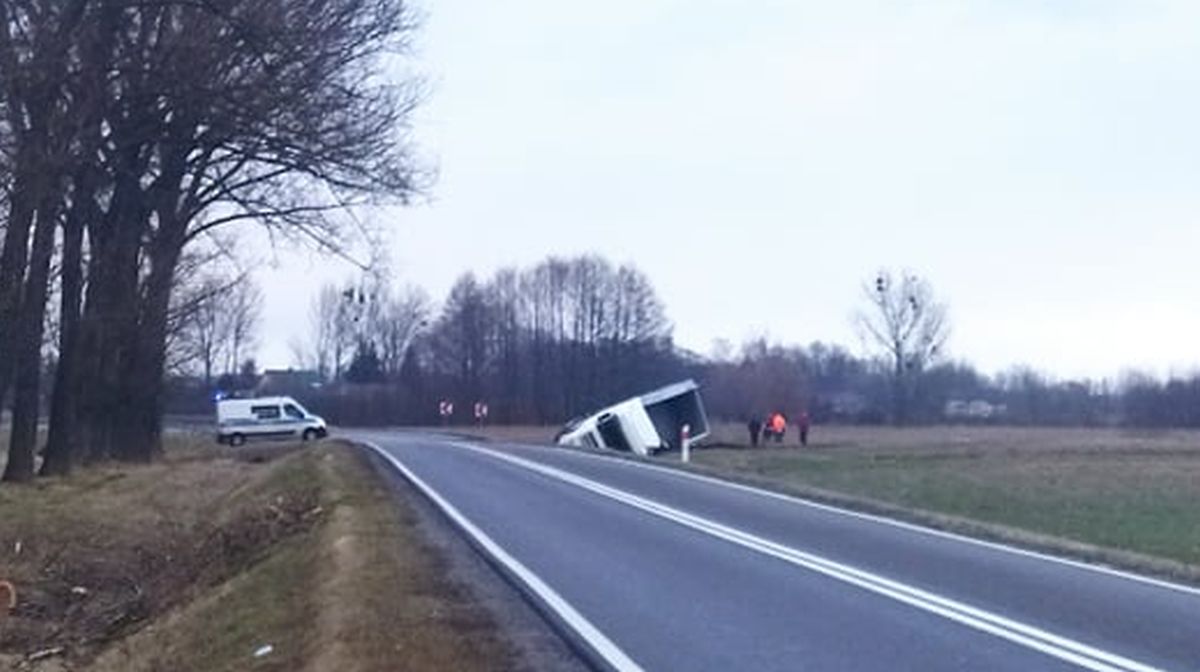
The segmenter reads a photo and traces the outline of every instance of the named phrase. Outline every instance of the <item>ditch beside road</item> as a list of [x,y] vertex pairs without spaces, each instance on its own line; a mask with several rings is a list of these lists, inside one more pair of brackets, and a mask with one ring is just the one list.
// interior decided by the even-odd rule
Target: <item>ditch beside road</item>
[[[145,466],[112,465],[83,469],[66,479],[43,479],[30,486],[0,486],[0,578],[17,586],[17,606],[0,625],[0,669],[129,671],[150,670],[322,670],[535,669],[566,650],[553,633],[529,616],[518,633],[503,618],[511,608],[528,609],[497,577],[464,575],[462,553],[438,535],[416,494],[373,467],[362,450],[335,440],[308,446],[261,445],[234,452],[182,434],[172,436],[166,460]],[[480,597],[473,580],[502,586]]]

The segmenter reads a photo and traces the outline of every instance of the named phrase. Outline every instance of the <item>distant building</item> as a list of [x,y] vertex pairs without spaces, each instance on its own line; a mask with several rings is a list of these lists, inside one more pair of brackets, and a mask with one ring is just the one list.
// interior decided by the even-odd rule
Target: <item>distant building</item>
[[309,370],[285,369],[287,370],[274,369],[276,370],[265,370],[261,375],[254,392],[259,396],[274,395],[293,395],[311,391],[323,387],[323,380],[317,371]]

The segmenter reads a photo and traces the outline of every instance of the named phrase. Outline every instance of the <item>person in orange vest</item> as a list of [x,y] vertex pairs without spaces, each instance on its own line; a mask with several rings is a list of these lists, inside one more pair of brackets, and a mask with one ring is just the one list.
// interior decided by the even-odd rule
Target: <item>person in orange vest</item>
[[776,443],[782,443],[786,432],[787,422],[785,417],[781,412],[777,411],[771,417],[769,423],[771,431]]

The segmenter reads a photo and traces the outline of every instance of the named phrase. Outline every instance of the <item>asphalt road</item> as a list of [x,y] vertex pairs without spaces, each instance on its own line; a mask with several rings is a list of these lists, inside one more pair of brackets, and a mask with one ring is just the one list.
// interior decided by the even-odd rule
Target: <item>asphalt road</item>
[[930,531],[610,457],[551,448],[491,443],[400,432],[357,432],[353,437],[373,445],[433,500],[486,554],[592,656],[612,668],[630,670],[1097,670],[1101,671],[1200,670],[1200,591]]

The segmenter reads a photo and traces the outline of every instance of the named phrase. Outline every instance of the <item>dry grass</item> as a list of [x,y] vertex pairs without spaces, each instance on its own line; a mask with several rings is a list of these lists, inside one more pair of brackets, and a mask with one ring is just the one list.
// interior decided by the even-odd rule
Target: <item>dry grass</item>
[[0,572],[18,586],[19,604],[0,637],[0,653],[21,657],[39,651],[57,651],[55,661],[75,667],[86,664],[96,652],[142,628],[175,607],[262,560],[276,544],[310,528],[317,521],[306,514],[318,506],[315,484],[306,479],[300,461],[284,459],[273,465],[255,465],[228,459],[201,459],[184,453],[153,465],[131,467],[112,465],[80,471],[70,478],[41,480],[29,486],[0,486]]
[[[811,432],[810,449],[836,449],[840,452],[860,452],[869,454],[894,452],[952,454],[979,452],[1131,452],[1192,452],[1200,454],[1200,430],[1134,430],[1110,429],[970,426],[942,426],[911,428],[868,426],[817,426]],[[744,447],[748,445],[747,429],[741,424],[723,423],[715,426],[706,444],[713,446]],[[792,426],[784,445],[794,447],[799,443]]]
[[[0,486],[0,578],[11,578],[21,591],[19,607],[0,633],[0,664],[34,669],[155,670],[279,670],[508,669],[513,655],[487,614],[445,576],[439,557],[419,536],[412,513],[376,475],[357,450],[336,441],[300,450],[277,443],[235,453],[213,446],[207,438],[174,437],[167,461],[145,466],[110,466],[85,470],[67,479],[44,480],[30,486]],[[30,667],[27,654],[48,649],[57,653]],[[271,644],[272,653],[255,657],[255,650]]]

